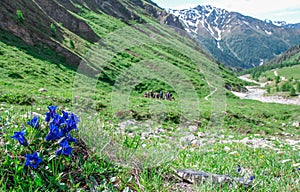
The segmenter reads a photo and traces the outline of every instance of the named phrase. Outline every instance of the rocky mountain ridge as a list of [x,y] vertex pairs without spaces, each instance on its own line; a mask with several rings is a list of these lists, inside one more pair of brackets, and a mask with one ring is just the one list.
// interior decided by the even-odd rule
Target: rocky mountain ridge
[[299,24],[288,24],[285,22],[274,22],[267,20],[264,21],[240,14],[236,12],[230,12],[224,9],[213,7],[208,5],[204,6],[199,5],[197,7],[189,9],[177,10],[167,9],[167,12],[178,17],[184,26],[185,30],[196,36],[199,41],[203,44],[214,57],[223,63],[229,66],[247,68],[259,65],[285,51],[290,47],[299,43],[300,43],[300,31]]

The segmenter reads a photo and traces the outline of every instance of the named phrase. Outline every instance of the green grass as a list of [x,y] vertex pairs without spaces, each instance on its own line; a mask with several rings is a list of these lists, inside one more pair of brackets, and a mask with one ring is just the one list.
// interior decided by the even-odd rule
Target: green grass
[[299,73],[300,69],[300,65],[297,65],[295,66],[283,68],[278,70],[278,75],[281,76],[288,78],[292,78],[292,76],[295,80],[299,80],[300,79],[300,75]]
[[[277,69],[278,75],[281,76],[285,77],[287,79],[294,78],[292,79],[299,80],[300,78],[299,72],[300,68],[300,65],[295,65],[295,66],[280,68],[282,69]],[[263,72],[262,76],[267,76],[265,77],[273,79],[275,78],[274,71],[268,71],[264,73]]]

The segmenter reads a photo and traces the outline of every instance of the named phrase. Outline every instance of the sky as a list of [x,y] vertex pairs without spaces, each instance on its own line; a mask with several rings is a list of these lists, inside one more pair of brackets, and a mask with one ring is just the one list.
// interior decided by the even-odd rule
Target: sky
[[275,21],[285,21],[288,23],[300,23],[300,0],[151,0],[158,5],[163,8],[182,9],[195,7],[198,5],[211,5],[215,7],[225,9],[229,11],[233,11],[238,12],[242,14],[263,20],[268,19]]

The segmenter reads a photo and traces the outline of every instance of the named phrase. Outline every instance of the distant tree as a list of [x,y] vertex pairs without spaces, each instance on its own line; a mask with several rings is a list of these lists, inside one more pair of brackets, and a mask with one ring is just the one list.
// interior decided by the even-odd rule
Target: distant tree
[[23,14],[21,10],[16,10],[16,14],[18,18],[18,20],[22,23],[24,23],[25,20]]
[[276,79],[276,83],[277,85],[280,81],[280,76],[276,76],[275,81]]
[[293,88],[294,89],[292,85],[288,82],[284,83],[281,87],[281,91],[283,92],[287,92],[291,90]]
[[73,39],[69,39],[69,47],[72,49],[76,48],[75,47],[75,45],[73,41],[71,40]]
[[296,91],[293,86],[292,88],[291,86],[290,91],[290,96],[296,96]]
[[297,82],[296,88],[297,92],[300,92],[300,82]]
[[54,23],[51,23],[50,27],[54,37],[55,35],[56,37],[56,31],[57,33],[56,28],[56,27]]

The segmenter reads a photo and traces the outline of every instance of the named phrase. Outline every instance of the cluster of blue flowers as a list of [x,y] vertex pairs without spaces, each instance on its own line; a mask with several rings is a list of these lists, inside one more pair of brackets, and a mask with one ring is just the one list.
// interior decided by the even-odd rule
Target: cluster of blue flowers
[[[60,148],[54,153],[57,155],[72,155],[73,148],[69,145],[69,142],[76,142],[76,139],[71,136],[70,131],[74,129],[74,130],[78,130],[77,125],[79,122],[79,118],[75,114],[62,111],[62,115],[57,114],[56,109],[57,111],[57,106],[48,106],[49,112],[46,113],[45,121],[49,126],[50,129],[45,139],[47,142],[53,140],[60,140]],[[35,150],[32,154],[25,154],[26,159],[25,166],[30,166],[35,169],[42,161],[38,154]],[[25,130],[18,132],[14,132],[14,134],[11,138],[15,139],[22,145],[27,147],[28,143],[25,137]],[[27,122],[28,125],[38,130],[40,126],[39,121],[39,117],[36,116]]]

